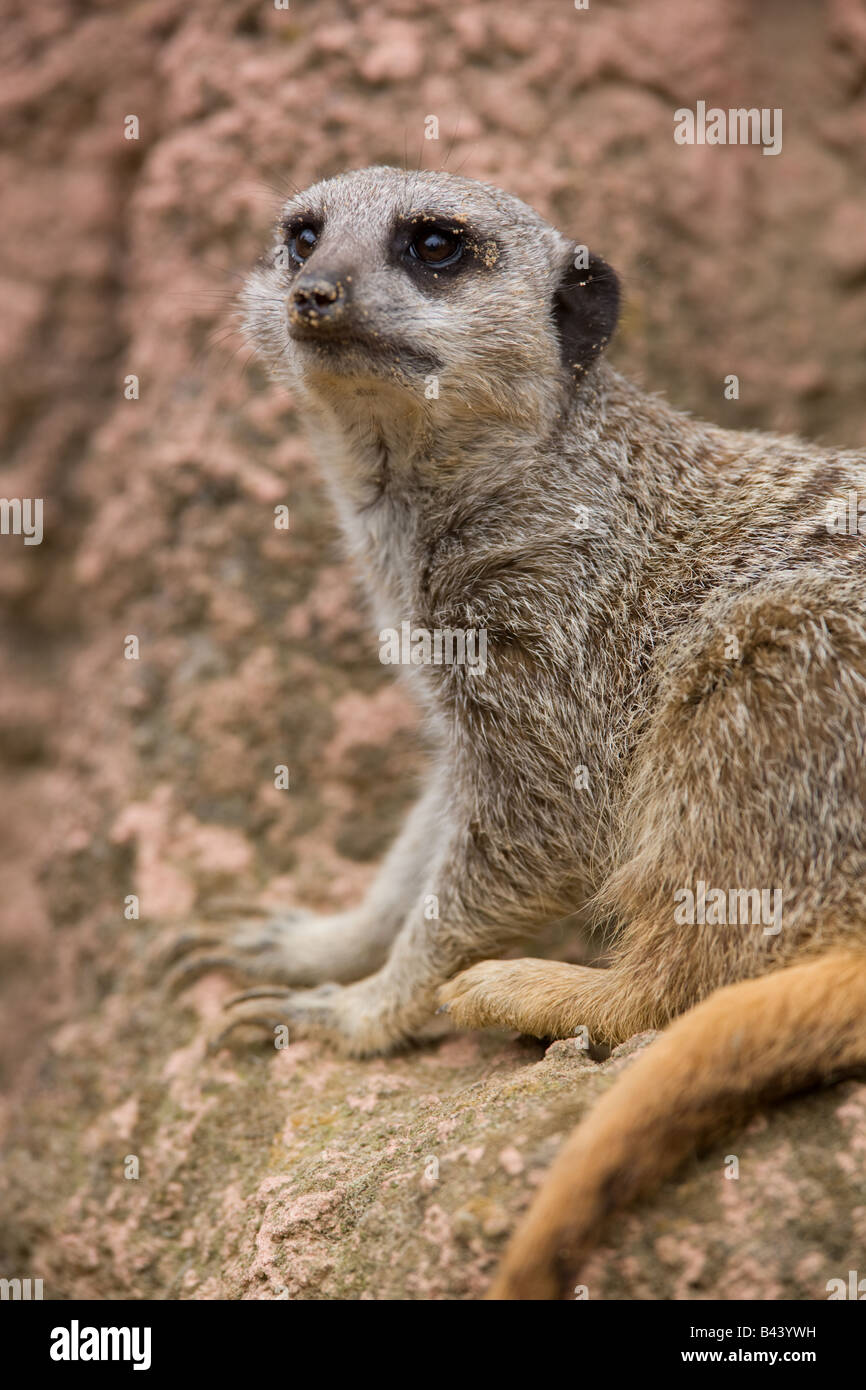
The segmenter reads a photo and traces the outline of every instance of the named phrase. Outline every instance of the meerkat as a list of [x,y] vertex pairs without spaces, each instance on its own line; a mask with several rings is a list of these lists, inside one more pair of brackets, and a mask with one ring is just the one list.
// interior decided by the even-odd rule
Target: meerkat
[[[618,279],[606,263],[506,192],[451,174],[375,167],[322,181],[285,204],[273,247],[249,278],[244,294],[246,333],[274,376],[295,394],[379,630],[485,632],[486,662],[419,660],[402,668],[425,713],[433,752],[429,783],[360,909],[319,919],[301,913],[233,927],[223,940],[195,932],[179,947],[181,984],[216,966],[265,982],[230,1001],[228,1026],[284,1023],[362,1056],[386,1051],[417,1035],[439,1007],[461,1028],[503,1027],[551,1039],[581,1034],[613,1046],[641,1030],[662,1030],[567,1141],[507,1253],[491,1297],[553,1299],[567,1295],[584,1256],[615,1211],[657,1185],[689,1153],[765,1101],[866,1064],[866,567],[858,498],[866,503],[866,454],[819,449],[792,438],[701,424],[624,380],[602,356],[618,318]],[[489,959],[516,940],[582,909],[611,943],[610,965],[591,967],[537,959]]]

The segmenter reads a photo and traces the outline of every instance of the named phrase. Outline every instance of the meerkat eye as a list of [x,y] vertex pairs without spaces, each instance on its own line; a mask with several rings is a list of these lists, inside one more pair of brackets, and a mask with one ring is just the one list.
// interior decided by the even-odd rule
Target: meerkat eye
[[304,225],[298,228],[290,230],[287,239],[287,243],[290,254],[297,264],[301,264],[311,255],[318,242],[318,234],[312,226]]
[[435,266],[452,265],[463,255],[464,244],[460,235],[446,228],[428,226],[417,233],[409,244],[408,251],[411,258]]

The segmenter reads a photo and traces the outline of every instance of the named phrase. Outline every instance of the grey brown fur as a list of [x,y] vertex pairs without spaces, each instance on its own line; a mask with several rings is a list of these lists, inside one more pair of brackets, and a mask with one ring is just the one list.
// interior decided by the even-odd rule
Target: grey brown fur
[[[839,950],[859,952],[866,942],[866,720],[866,592],[863,536],[828,531],[827,505],[853,489],[866,501],[866,454],[816,449],[794,438],[726,430],[695,421],[626,381],[604,361],[606,267],[593,259],[594,284],[574,273],[575,245],[516,198],[453,175],[370,168],[323,182],[289,202],[284,219],[313,216],[320,231],[310,259],[294,271],[275,264],[283,234],[245,289],[246,331],[276,378],[291,388],[319,458],[351,552],[369,591],[375,628],[487,629],[487,671],[432,664],[403,668],[425,712],[433,750],[430,784],[361,908],[323,921],[300,916],[236,929],[215,955],[206,940],[181,978],[222,961],[273,987],[233,1004],[231,1022],[278,1022],[325,1035],[357,1055],[384,1051],[417,1034],[442,999],[461,1026],[503,1025],[553,1037],[587,1027],[593,1039],[614,1044],[640,1029],[660,1028],[719,989]],[[609,969],[530,961],[487,961],[504,946],[588,905],[614,945]],[[759,925],[674,925],[674,894],[701,881],[712,887],[782,889],[782,930],[770,935]],[[395,248],[394,227],[444,218],[465,229],[471,263],[452,276],[409,273]],[[338,326],[319,337],[291,290],[298,277],[339,287]],[[546,1272],[581,1242],[555,1234]],[[553,1296],[565,1276],[554,1274],[521,1296]],[[438,919],[424,914],[429,894],[438,898]],[[438,377],[438,399],[424,394],[430,375]],[[339,345],[345,333],[360,334],[359,346]]]

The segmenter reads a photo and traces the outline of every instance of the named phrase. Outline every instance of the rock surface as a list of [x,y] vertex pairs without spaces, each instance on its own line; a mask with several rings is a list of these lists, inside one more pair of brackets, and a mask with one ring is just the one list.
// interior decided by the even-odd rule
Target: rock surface
[[[753,6],[745,0],[597,4],[580,13],[559,0],[477,0],[461,6],[321,0],[280,12],[263,0],[11,3],[3,31],[0,389],[5,497],[44,497],[44,544],[0,537],[3,679],[0,695],[3,1161],[0,1274],[43,1277],[47,1297],[475,1297],[561,1137],[629,1056],[592,1064],[568,1045],[448,1035],[388,1061],[346,1063],[306,1042],[203,1054],[203,1027],[231,986],[214,975],[173,1005],[152,982],[156,947],[222,893],[329,909],[355,900],[409,803],[423,759],[413,710],[386,678],[291,402],[269,385],[234,333],[231,294],[265,242],[281,188],[367,162],[440,165],[506,185],[614,262],[628,296],[614,360],[677,403],[730,426],[795,429],[830,443],[863,447],[866,388],[866,12],[860,0]],[[863,1266],[866,1086],[852,1082],[790,1102],[718,1147],[618,1225],[584,1274],[592,1298],[825,1298],[826,1281]],[[698,101],[784,108],[784,153],[674,145],[673,110]],[[291,791],[274,789],[275,765],[290,767]],[[423,140],[428,114],[440,118],[440,142]],[[291,509],[289,532],[273,528],[278,504]],[[725,400],[724,378],[739,376],[740,399]],[[139,638],[140,660],[123,659],[126,636]],[[139,117],[140,139],[122,138],[127,116]],[[724,1178],[726,1154],[739,1157],[739,1180]],[[140,899],[140,920],[123,916],[129,894]],[[127,1155],[139,1158],[139,1179],[123,1177]],[[128,375],[139,377],[139,399],[124,398]],[[546,949],[574,953],[574,942],[551,938]]]

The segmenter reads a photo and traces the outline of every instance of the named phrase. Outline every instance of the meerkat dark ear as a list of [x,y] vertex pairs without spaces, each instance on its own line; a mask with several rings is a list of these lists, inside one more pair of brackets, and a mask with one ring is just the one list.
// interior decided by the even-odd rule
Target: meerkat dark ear
[[601,354],[615,331],[618,318],[620,295],[619,283],[616,274],[606,262],[582,246],[575,246],[553,297],[553,315],[560,339],[562,363],[578,378],[583,375],[594,360]]

